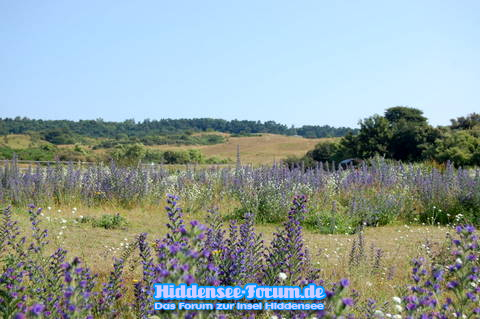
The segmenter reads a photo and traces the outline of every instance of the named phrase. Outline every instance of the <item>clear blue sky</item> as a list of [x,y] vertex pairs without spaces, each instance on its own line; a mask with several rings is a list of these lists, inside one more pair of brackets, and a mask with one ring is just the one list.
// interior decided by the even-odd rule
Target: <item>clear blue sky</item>
[[0,117],[26,116],[32,118],[55,119],[90,119],[101,118],[108,120],[211,117],[229,119],[272,120],[289,125],[326,124],[337,126],[356,126],[359,119],[378,113],[391,106],[404,105],[421,108],[434,126],[448,124],[450,118],[480,111],[480,1],[291,1],[267,0],[243,1],[132,1],[112,0],[92,1],[0,0]]

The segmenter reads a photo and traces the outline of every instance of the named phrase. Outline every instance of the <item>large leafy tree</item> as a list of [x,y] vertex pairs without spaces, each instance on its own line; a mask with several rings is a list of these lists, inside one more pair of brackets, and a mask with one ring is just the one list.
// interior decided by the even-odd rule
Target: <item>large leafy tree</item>
[[416,161],[422,159],[422,154],[427,144],[433,143],[438,136],[438,132],[428,124],[427,119],[423,116],[423,112],[415,108],[399,106],[387,109],[385,113],[385,117],[389,122],[391,133],[391,137],[389,142],[388,151],[389,157],[399,160]]
[[440,136],[439,131],[429,125],[421,110],[414,108],[398,106],[386,110],[384,116],[377,115],[367,118],[360,122],[360,129],[358,135],[348,134],[342,139],[339,151],[344,157],[355,157],[366,158],[378,155],[399,160],[414,161],[422,159],[424,150],[427,145],[432,143]]
[[402,106],[395,106],[397,107],[392,107],[386,110],[384,117],[391,123],[406,122],[414,124],[423,125],[427,125],[427,119],[423,116],[423,112],[421,110],[414,108]]
[[346,138],[342,139],[341,144],[344,153],[354,157],[366,158],[378,155],[383,156],[388,156],[388,147],[392,134],[389,121],[383,117],[378,115],[375,115],[360,121],[360,130],[357,136],[350,135]]

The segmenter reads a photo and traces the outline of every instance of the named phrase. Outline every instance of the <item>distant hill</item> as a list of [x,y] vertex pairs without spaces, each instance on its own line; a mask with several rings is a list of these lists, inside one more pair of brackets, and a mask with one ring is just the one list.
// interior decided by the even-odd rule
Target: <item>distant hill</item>
[[78,140],[78,136],[97,138],[122,139],[135,137],[142,138],[153,136],[161,136],[178,134],[215,131],[225,133],[243,135],[263,133],[277,134],[291,136],[297,135],[308,138],[341,137],[350,132],[355,134],[358,130],[345,127],[332,127],[328,125],[319,126],[315,125],[305,125],[299,128],[291,127],[271,121],[261,122],[262,121],[233,120],[229,121],[220,119],[203,118],[193,119],[177,119],[145,120],[137,123],[132,119],[121,122],[108,122],[101,119],[72,121],[68,120],[40,120],[17,117],[15,118],[0,118],[0,135],[15,134],[37,133],[39,137],[55,144],[73,144]]
[[[204,159],[204,164],[235,164],[238,146],[240,151],[241,163],[246,164],[270,164],[275,161],[279,161],[291,156],[301,157],[318,143],[322,141],[335,140],[339,138],[304,138],[300,136],[288,136],[276,134],[252,134],[245,136],[224,133],[210,132],[207,136],[214,135],[222,137],[222,142],[214,144],[168,144],[143,146],[149,155],[162,154],[170,151],[179,156],[185,155],[190,151],[199,152]],[[48,161],[60,160],[67,161],[86,161],[90,162],[101,161],[108,161],[109,155],[115,148],[98,148],[98,143],[102,143],[102,138],[88,140],[88,144],[77,143],[73,145],[55,145],[40,139],[35,138],[27,134],[12,134],[0,136],[0,159],[11,159],[15,153],[17,158],[23,160]],[[193,139],[201,137],[207,133],[198,133],[190,135]],[[150,159],[141,160],[145,163],[156,162],[160,161]]]
[[302,156],[320,142],[328,140],[334,140],[337,138],[322,138],[308,139],[297,136],[287,136],[275,134],[263,134],[259,136],[243,137],[229,137],[224,144],[175,146],[171,145],[149,146],[150,149],[160,150],[165,151],[170,150],[174,151],[181,150],[197,149],[203,154],[208,157],[216,157],[228,159],[232,162],[236,162],[237,146],[239,146],[241,161],[244,164],[268,164],[285,159],[290,156]]

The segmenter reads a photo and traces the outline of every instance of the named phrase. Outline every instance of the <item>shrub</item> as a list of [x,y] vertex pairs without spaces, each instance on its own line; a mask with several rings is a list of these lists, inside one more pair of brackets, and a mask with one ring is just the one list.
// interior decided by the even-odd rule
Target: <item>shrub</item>
[[116,229],[126,225],[127,223],[126,219],[118,213],[113,215],[109,214],[105,214],[103,215],[98,219],[93,221],[92,224],[95,227],[101,227],[107,229]]
[[343,154],[340,154],[340,145],[338,142],[327,141],[321,142],[316,145],[314,149],[308,152],[306,156],[311,158],[317,162],[324,162],[333,161],[337,162],[343,159]]
[[98,218],[85,216],[75,219],[81,223],[90,223],[94,227],[98,227],[108,229],[115,229],[122,228],[128,225],[127,221],[124,217],[117,213],[118,214],[105,214]]

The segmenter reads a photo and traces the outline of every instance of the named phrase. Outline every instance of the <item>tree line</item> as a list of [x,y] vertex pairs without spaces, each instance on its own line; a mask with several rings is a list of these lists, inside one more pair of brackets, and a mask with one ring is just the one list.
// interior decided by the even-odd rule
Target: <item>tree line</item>
[[131,119],[120,122],[109,122],[102,119],[73,121],[69,120],[51,120],[31,119],[24,117],[0,118],[0,135],[34,133],[41,134],[42,138],[55,144],[71,144],[75,142],[77,136],[82,136],[96,138],[107,138],[122,139],[134,137],[147,137],[163,135],[181,134],[187,132],[204,132],[215,131],[233,134],[244,134],[267,133],[287,135],[298,135],[309,138],[338,137],[351,133],[355,134],[357,130],[344,127],[335,128],[328,125],[321,126],[307,125],[297,128],[288,126],[271,121],[265,121],[233,120],[229,121],[220,119],[203,118],[193,119],[168,119],[154,120],[146,119],[140,122]]
[[291,157],[285,161],[291,165],[298,162],[304,162],[307,166],[311,166],[318,162],[332,161],[339,162],[346,159],[365,159],[376,156],[409,162],[430,160],[442,163],[450,161],[459,166],[467,166],[480,165],[480,114],[474,113],[464,117],[460,117],[451,120],[451,126],[435,127],[430,125],[420,109],[398,106],[387,109],[383,115],[374,115],[360,121],[360,128],[357,134],[348,133],[338,141],[322,142],[318,144],[302,158]]

